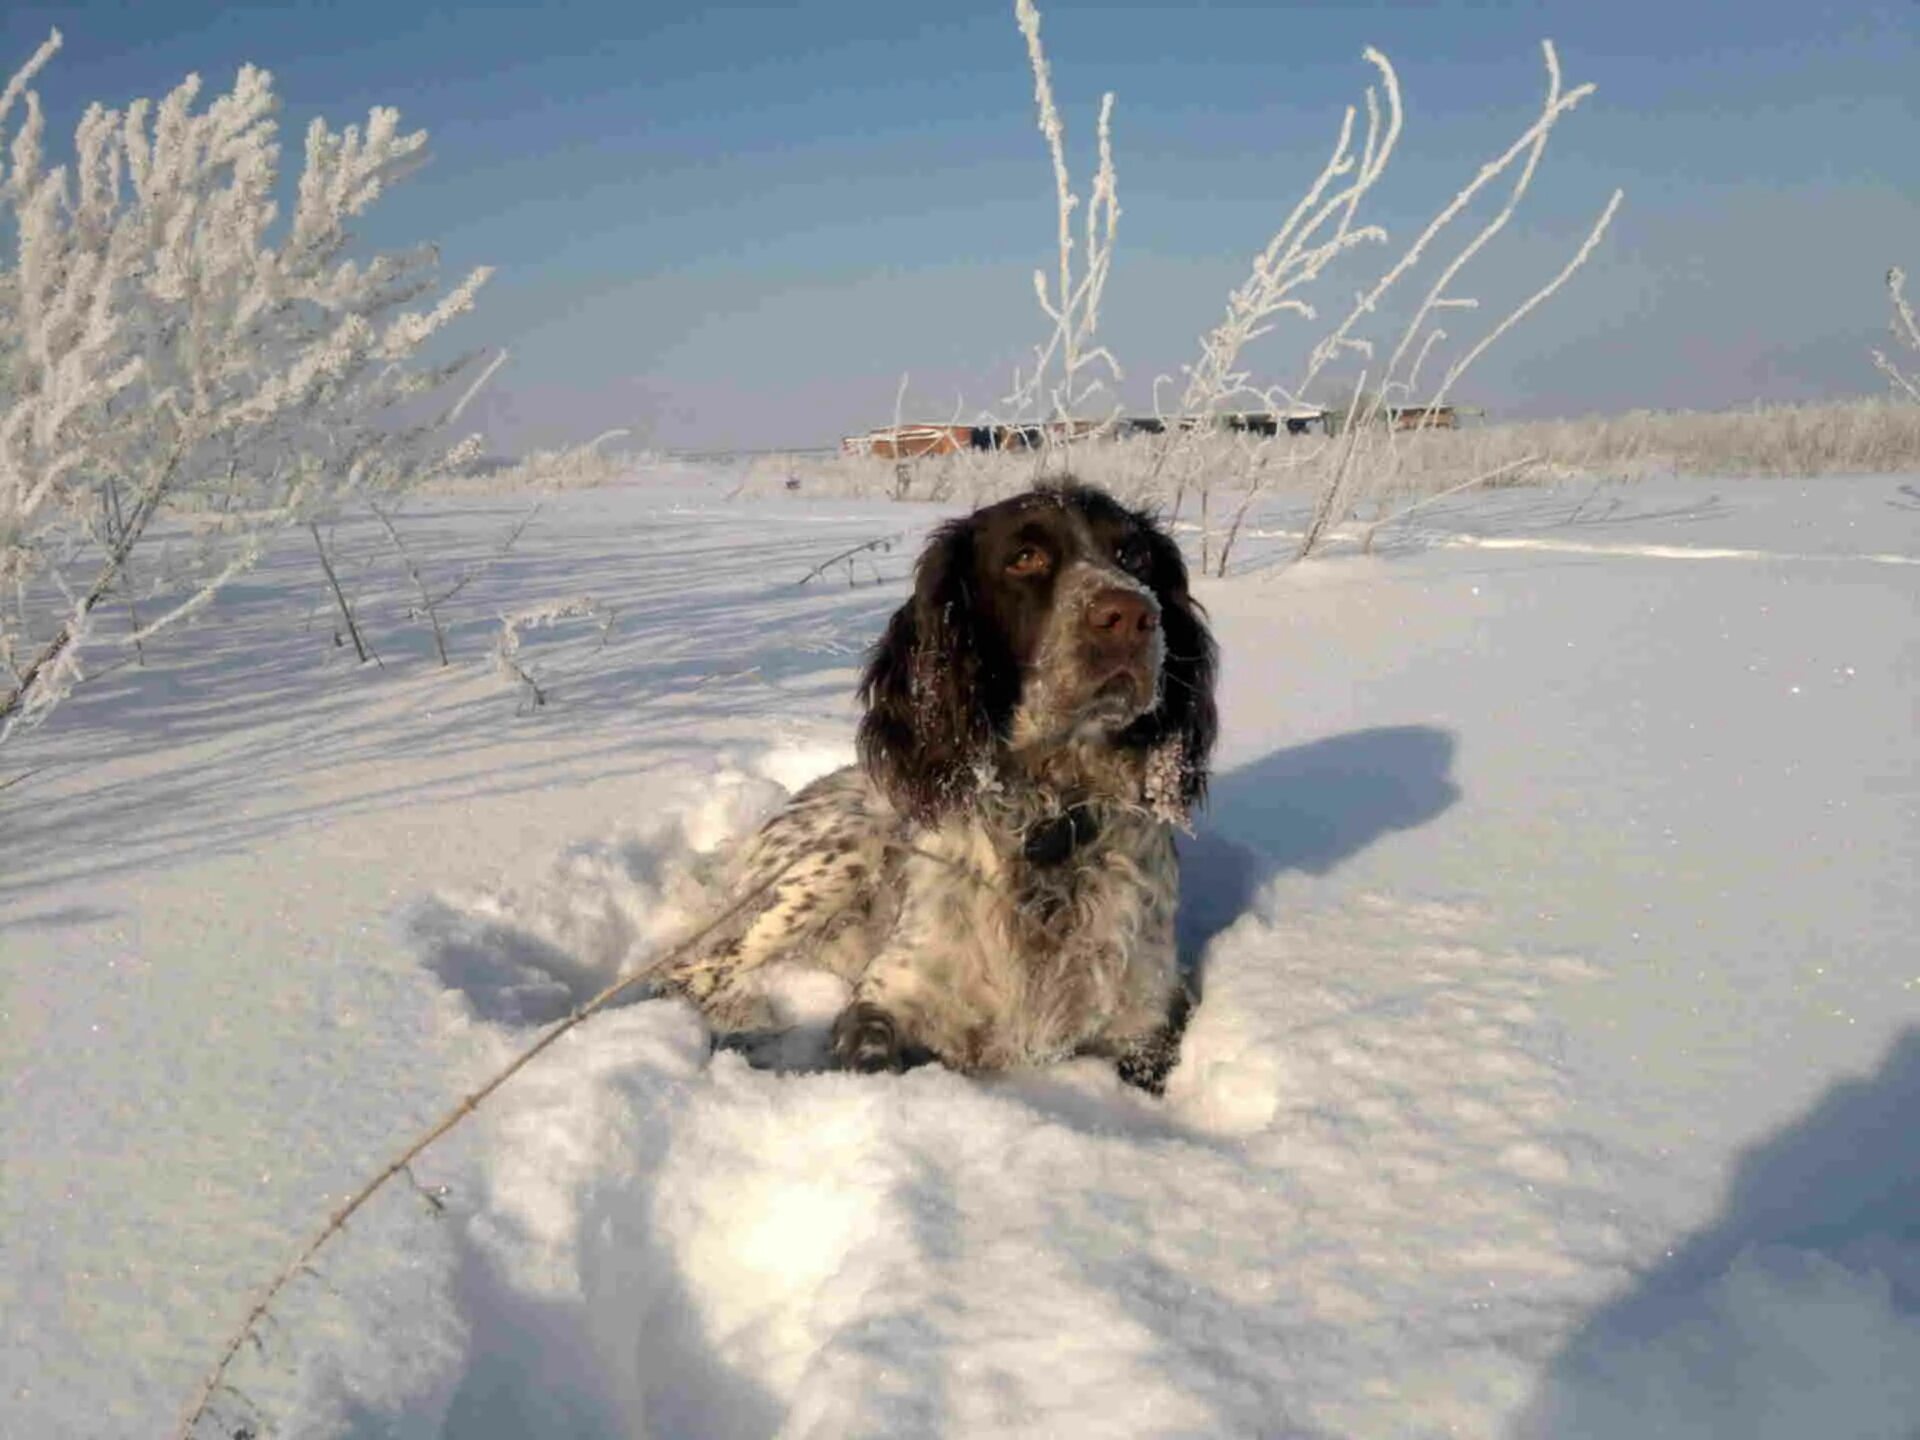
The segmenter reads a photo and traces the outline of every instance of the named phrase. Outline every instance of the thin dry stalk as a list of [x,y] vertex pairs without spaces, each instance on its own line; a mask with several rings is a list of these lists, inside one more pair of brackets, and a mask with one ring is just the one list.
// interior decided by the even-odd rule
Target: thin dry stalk
[[755,903],[781,876],[777,875],[746,892],[711,921],[663,955],[608,985],[562,1020],[553,1024],[483,1085],[473,1091],[408,1146],[330,1215],[318,1232],[299,1249],[258,1296],[199,1387],[176,1432],[177,1440],[190,1440],[215,1397],[222,1389],[231,1389],[225,1375],[232,1362],[256,1332],[278,1295],[296,1276],[308,1270],[317,1254],[375,1194],[408,1168],[429,1147],[460,1124],[500,1088],[557,1041],[654,973],[657,968],[680,958]]
[[[1363,56],[1379,73],[1385,108],[1371,85],[1364,91],[1368,125],[1357,157],[1352,149],[1356,109],[1347,106],[1332,150],[1322,169],[1254,262],[1248,279],[1230,295],[1225,316],[1202,340],[1200,358],[1188,368],[1176,423],[1164,432],[1149,484],[1171,460],[1174,472],[1172,518],[1177,519],[1190,482],[1212,489],[1212,471],[1196,463],[1207,427],[1192,422],[1213,416],[1230,402],[1244,397],[1272,409],[1295,404],[1299,387],[1259,389],[1239,365],[1245,347],[1273,330],[1282,314],[1313,322],[1318,313],[1302,294],[1334,260],[1362,244],[1386,242],[1388,234],[1380,226],[1355,226],[1359,204],[1383,175],[1402,127],[1403,114],[1397,77],[1387,57],[1369,46]],[[1205,521],[1209,497],[1203,494],[1203,553],[1211,542]],[[1154,385],[1156,412],[1164,423],[1168,418],[1159,408],[1159,386],[1170,378],[1161,376]],[[1328,194],[1330,185],[1349,176],[1346,184]]]
[[[1379,73],[1383,88],[1366,92],[1367,128],[1356,154],[1354,140],[1357,111],[1349,106],[1327,163],[1254,264],[1250,278],[1230,296],[1226,318],[1203,339],[1200,360],[1188,368],[1179,427],[1167,430],[1153,473],[1170,466],[1176,516],[1190,486],[1200,491],[1202,565],[1221,571],[1250,505],[1283,475],[1316,473],[1320,490],[1303,555],[1350,509],[1362,482],[1387,482],[1397,472],[1399,437],[1373,434],[1387,404],[1413,400],[1423,370],[1448,332],[1429,322],[1439,311],[1476,308],[1478,301],[1452,292],[1459,275],[1506,227],[1531,185],[1554,126],[1593,91],[1591,84],[1564,90],[1556,50],[1542,42],[1548,89],[1534,121],[1500,154],[1486,163],[1354,300],[1342,319],[1312,347],[1295,383],[1260,388],[1240,366],[1244,346],[1273,329],[1281,316],[1315,319],[1304,290],[1330,262],[1361,243],[1386,241],[1384,229],[1356,224],[1357,209],[1383,173],[1399,136],[1402,114],[1397,77],[1386,58],[1370,48],[1365,56]],[[1356,354],[1379,376],[1372,390],[1357,385],[1338,438],[1304,453],[1271,440],[1245,443],[1237,468],[1200,463],[1200,428],[1192,424],[1240,396],[1273,410],[1297,405],[1334,360]],[[1443,262],[1382,362],[1360,330],[1481,192],[1510,173],[1509,189],[1496,211]],[[1426,405],[1440,407],[1456,381],[1487,348],[1554,292],[1587,259],[1610,223],[1621,197],[1617,190],[1573,260],[1450,365]],[[1215,558],[1211,494],[1214,487],[1239,491],[1239,504]]]
[[[93,610],[115,586],[132,552],[167,495],[177,473],[181,451],[177,449],[142,495],[119,534],[94,582],[46,645],[17,675],[15,682],[0,702],[0,740],[4,738],[22,716],[31,714],[44,678],[58,676],[63,663],[70,663],[69,651],[85,632]],[[49,689],[57,694],[59,684],[50,682]]]
[[[119,484],[110,479],[105,486],[102,497],[103,525],[109,544],[104,548],[112,549],[126,525]],[[144,666],[143,628],[133,590],[136,582],[130,560],[123,568],[127,592],[126,600],[130,629],[130,643],[134,646],[136,663]]]
[[1530,455],[1492,468],[1467,480],[1421,499],[1370,524],[1363,536],[1362,553],[1371,554],[1376,534],[1382,527],[1399,522],[1427,505],[1448,497],[1483,485],[1535,463],[1541,458],[1536,455]]
[[314,541],[323,570],[355,648],[359,662],[364,665],[370,658],[383,670],[384,664],[365,640],[339,580],[334,564],[316,522],[309,522],[308,527]]
[[[1907,348],[1920,352],[1920,325],[1904,293],[1906,275],[1897,265],[1889,270],[1886,280],[1894,315],[1889,327],[1895,338]],[[1920,371],[1910,377],[1885,353],[1877,349],[1871,352],[1877,368],[1886,374],[1897,390],[1913,401],[1920,402]]]
[[1479,357],[1483,352],[1533,309],[1557,291],[1573,273],[1585,263],[1604,235],[1624,197],[1624,191],[1616,187],[1602,213],[1577,251],[1556,275],[1525,300],[1450,367],[1435,392],[1428,415],[1423,421],[1423,429],[1449,395],[1453,384]]
[[496,546],[492,557],[463,571],[458,579],[435,599],[436,606],[446,604],[459,596],[471,582],[486,573],[496,561],[504,559],[511,551],[543,507],[541,503],[534,503]]
[[[1329,527],[1350,513],[1357,491],[1359,433],[1375,431],[1390,399],[1411,399],[1420,369],[1444,331],[1426,326],[1436,310],[1474,308],[1478,301],[1449,293],[1460,272],[1505,226],[1528,191],[1555,124],[1595,90],[1591,83],[1563,92],[1557,52],[1550,41],[1541,42],[1549,86],[1538,117],[1501,155],[1483,165],[1473,179],[1436,215],[1402,255],[1354,304],[1345,321],[1315,347],[1300,389],[1328,362],[1347,349],[1370,355],[1371,345],[1350,333],[1480,191],[1520,162],[1502,207],[1445,264],[1420,301],[1386,362],[1378,391],[1349,409],[1347,429],[1356,438],[1338,455],[1300,549],[1300,558],[1310,554]],[[1454,361],[1429,399],[1417,433],[1429,433],[1454,384],[1486,349],[1553,293],[1590,257],[1617,210],[1624,193],[1616,189],[1590,232],[1565,266]],[[1387,451],[1386,459],[1370,468],[1383,480],[1394,472],[1399,442],[1389,429],[1383,442],[1369,439],[1364,449]]]
[[894,485],[893,498],[897,500],[905,499],[911,487],[913,472],[911,463],[902,452],[901,434],[903,425],[904,404],[909,384],[910,373],[903,371],[897,388],[893,414],[892,438],[894,447]]
[[1445,295],[1444,288],[1464,265],[1504,224],[1526,191],[1547,138],[1558,119],[1590,95],[1595,87],[1590,83],[1563,94],[1557,53],[1549,40],[1541,43],[1548,74],[1548,93],[1540,115],[1501,155],[1483,165],[1472,180],[1429,222],[1398,260],[1356,299],[1344,320],[1315,346],[1301,380],[1292,388],[1302,394],[1328,362],[1351,350],[1370,354],[1371,346],[1351,333],[1364,317],[1374,314],[1387,293],[1422,259],[1431,244],[1485,187],[1505,172],[1523,155],[1528,157],[1503,209],[1486,224],[1443,272],[1407,326],[1382,377],[1382,398],[1399,376],[1396,370],[1413,338],[1435,307],[1455,308],[1467,302]]
[[1295,558],[1303,559],[1310,555],[1328,527],[1340,517],[1352,503],[1352,476],[1357,473],[1355,459],[1364,433],[1370,426],[1369,420],[1359,418],[1365,394],[1366,374],[1364,370],[1356,381],[1354,392],[1334,453],[1334,459]]
[[[1541,42],[1548,75],[1548,92],[1541,116],[1503,155],[1483,166],[1477,177],[1432,221],[1401,262],[1408,266],[1421,255],[1427,243],[1448,225],[1480,189],[1506,170],[1519,155],[1525,157],[1504,205],[1440,271],[1409,322],[1386,367],[1381,397],[1383,401],[1403,384],[1411,392],[1412,370],[1403,373],[1401,363],[1433,310],[1445,308],[1472,308],[1478,303],[1470,298],[1451,296],[1448,291],[1462,269],[1503,230],[1530,187],[1552,129],[1559,116],[1593,92],[1594,86],[1587,84],[1562,97],[1558,54],[1550,41]],[[1392,276],[1382,280],[1380,291],[1392,284]],[[1421,359],[1431,346],[1422,344]]]
[[[1070,450],[1076,409],[1107,387],[1097,374],[1082,380],[1082,371],[1100,365],[1116,383],[1123,374],[1111,352],[1095,343],[1104,286],[1109,275],[1119,210],[1111,141],[1112,93],[1103,95],[1097,126],[1098,161],[1084,223],[1084,268],[1075,279],[1072,214],[1079,205],[1065,156],[1064,127],[1052,90],[1049,66],[1040,37],[1040,14],[1030,0],[1016,0],[1016,18],[1025,40],[1034,77],[1038,124],[1048,147],[1055,181],[1057,276],[1052,292],[1043,270],[1033,272],[1036,301],[1054,328],[1044,345],[1036,347],[1033,372],[1023,381],[1016,372],[1014,392],[1006,401],[1018,417],[1037,409],[1044,395],[1051,418],[1065,421],[1058,442]],[[1049,369],[1059,356],[1058,382],[1049,383]]]
[[494,652],[495,668],[501,675],[525,685],[535,709],[544,707],[549,696],[529,667],[519,662],[523,630],[554,627],[565,621],[582,619],[599,620],[600,641],[595,650],[604,648],[617,617],[617,610],[600,605],[589,596],[531,607],[511,614],[503,614]]
[[890,535],[873,538],[839,552],[816,565],[796,582],[796,589],[823,575],[831,567],[844,561],[849,562],[858,555],[874,550],[887,551],[897,541],[904,538],[905,532],[896,532]]
[[441,667],[446,668],[450,663],[444,633],[435,602],[411,554],[403,542],[391,518],[375,504],[368,506],[385,529],[413,582],[431,626]]
[[29,779],[47,767],[36,767],[17,773],[12,776],[0,781],[0,791],[4,791]]
[[532,708],[536,710],[544,708],[547,701],[547,694],[531,673],[510,654],[500,654],[495,657],[499,668],[508,678],[516,680],[525,686]]

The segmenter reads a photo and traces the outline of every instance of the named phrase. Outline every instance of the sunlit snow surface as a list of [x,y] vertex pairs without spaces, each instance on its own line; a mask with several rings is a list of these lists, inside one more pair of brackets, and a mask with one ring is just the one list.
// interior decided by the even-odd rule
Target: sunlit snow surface
[[[268,1423],[291,1435],[1691,1435],[1912,1437],[1920,1414],[1920,715],[1920,504],[1914,483],[1881,478],[1521,489],[1433,506],[1357,553],[1286,568],[1290,507],[1255,517],[1241,576],[1202,585],[1224,653],[1224,738],[1211,806],[1184,847],[1183,939],[1205,991],[1165,1100],[1143,1098],[1092,1061],[986,1082],[932,1070],[876,1079],[817,1072],[809,1042],[842,998],[821,976],[785,976],[790,1069],[753,1069],[674,1004],[634,1004],[596,1018],[539,1060],[348,1227],[243,1354],[210,1435]],[[390,561],[359,571],[361,606],[386,669],[347,664],[310,553],[289,545],[194,628],[84,686],[45,729],[1,753],[0,848],[0,1434],[102,1436],[164,1434],[259,1286],[340,1199],[534,1032],[699,917],[712,857],[795,786],[849,758],[855,673],[937,508],[796,498],[727,500],[727,480],[645,477],[607,490],[418,502],[402,533],[452,576],[543,500],[520,543],[460,595],[444,672]],[[526,633],[521,653],[552,697],[538,712],[487,661],[499,614],[581,597],[599,616]],[[795,584],[833,554],[885,535],[897,541]]]

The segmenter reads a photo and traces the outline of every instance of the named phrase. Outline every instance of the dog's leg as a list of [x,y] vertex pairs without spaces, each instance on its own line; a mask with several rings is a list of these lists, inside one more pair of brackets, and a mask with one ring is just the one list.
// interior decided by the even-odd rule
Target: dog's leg
[[779,951],[766,943],[758,916],[744,927],[722,937],[654,973],[650,989],[655,998],[681,998],[694,1004],[716,1036],[753,1034],[768,1029],[773,1023],[771,1008],[757,984],[759,968],[779,955]]
[[868,1000],[857,1000],[846,1008],[835,1021],[831,1036],[831,1050],[836,1064],[841,1068],[866,1073],[897,1072],[931,1062],[936,1058],[931,1050],[906,1040],[892,1013],[880,1005]]
[[1182,983],[1170,1001],[1162,1023],[1148,1031],[1126,1038],[1104,1040],[1089,1048],[1089,1052],[1113,1059],[1120,1080],[1155,1096],[1163,1094],[1167,1077],[1178,1062],[1182,1038],[1194,1005],[1193,993]]
[[916,850],[890,879],[898,893],[896,913],[889,917],[885,937],[853,980],[851,1002],[833,1025],[832,1052],[837,1066],[862,1072],[897,1071],[935,1059],[963,1072],[994,1067],[983,1062],[973,1038],[986,1032],[979,1004],[980,983],[969,967],[967,948],[953,943],[955,925],[942,899],[951,880],[946,863]]
[[850,1004],[840,1014],[832,1029],[831,1052],[838,1067],[862,1072],[899,1071],[936,1059],[967,1069],[951,1042],[951,1025],[942,1025],[942,1019],[951,1020],[958,1007],[958,998],[944,973],[930,977],[922,973],[914,952],[895,945],[887,947],[857,980]]
[[904,1068],[903,1048],[897,1026],[889,1012],[872,1002],[858,1001],[848,1006],[835,1021],[831,1035],[832,1054],[838,1067],[865,1073],[900,1070]]
[[856,771],[845,769],[814,783],[765,825],[744,848],[728,893],[733,903],[749,905],[719,936],[655,973],[654,993],[680,996],[697,1005],[718,1033],[752,1032],[770,1024],[769,1010],[759,990],[759,971],[786,959],[805,959],[853,979],[866,964],[876,930],[888,920],[889,819],[875,817],[865,801],[864,783]]

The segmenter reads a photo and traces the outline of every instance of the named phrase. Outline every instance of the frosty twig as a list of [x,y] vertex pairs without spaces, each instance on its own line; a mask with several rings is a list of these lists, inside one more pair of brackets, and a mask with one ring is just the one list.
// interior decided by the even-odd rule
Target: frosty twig
[[[1890,330],[1896,340],[1905,347],[1920,353],[1920,324],[1904,293],[1906,274],[1897,266],[1889,270],[1886,279],[1892,311]],[[1876,365],[1889,379],[1897,392],[1912,400],[1920,401],[1920,372],[1910,375],[1904,372],[1894,360],[1881,350],[1876,349],[1871,352]]]

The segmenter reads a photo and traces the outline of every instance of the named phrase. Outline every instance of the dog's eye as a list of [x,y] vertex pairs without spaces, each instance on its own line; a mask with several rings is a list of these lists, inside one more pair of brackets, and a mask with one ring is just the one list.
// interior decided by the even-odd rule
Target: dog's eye
[[1037,546],[1027,545],[1016,551],[1006,565],[1006,573],[1022,579],[1043,576],[1051,569],[1052,560],[1046,551]]
[[1115,558],[1120,567],[1136,577],[1146,578],[1151,568],[1151,553],[1149,547],[1138,536],[1121,542],[1116,549]]

